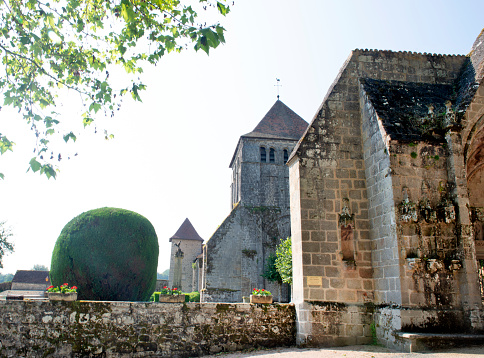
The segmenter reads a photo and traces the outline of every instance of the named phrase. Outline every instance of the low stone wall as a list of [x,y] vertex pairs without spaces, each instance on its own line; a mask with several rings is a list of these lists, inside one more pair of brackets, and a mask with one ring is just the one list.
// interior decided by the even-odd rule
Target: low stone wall
[[0,356],[5,357],[27,356],[32,357],[77,357],[92,356],[113,357],[191,357],[227,351],[234,351],[257,347],[271,347],[290,346],[295,344],[295,322],[296,318],[294,306],[290,304],[264,305],[200,303],[176,304],[129,302],[107,302],[87,301],[65,302],[33,301],[2,301],[0,305]]

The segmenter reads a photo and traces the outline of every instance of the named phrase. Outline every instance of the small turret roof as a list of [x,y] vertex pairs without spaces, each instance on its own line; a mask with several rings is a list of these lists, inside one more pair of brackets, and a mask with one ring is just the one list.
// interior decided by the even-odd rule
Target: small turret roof
[[272,107],[253,130],[253,131],[242,136],[244,137],[249,137],[266,138],[293,139],[298,140],[304,133],[308,125],[308,123],[278,99]]
[[177,231],[169,240],[170,243],[173,239],[190,240],[203,241],[203,240],[199,235],[191,223],[188,218],[187,218],[180,227]]

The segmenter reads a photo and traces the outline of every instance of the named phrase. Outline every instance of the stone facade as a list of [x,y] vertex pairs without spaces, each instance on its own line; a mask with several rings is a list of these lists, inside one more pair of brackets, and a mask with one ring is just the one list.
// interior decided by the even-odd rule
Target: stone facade
[[194,280],[194,268],[193,268],[195,261],[202,251],[203,240],[198,234],[191,223],[187,218],[182,224],[175,234],[170,239],[171,245],[170,265],[168,286],[171,288],[175,288],[180,289],[184,292],[191,292],[199,290],[198,281]]
[[[406,346],[396,338],[396,332],[479,332],[483,330],[483,314],[477,273],[476,236],[482,228],[484,153],[483,59],[484,37],[482,32],[469,56],[451,56],[384,51],[354,50],[346,61],[318,111],[290,158],[291,218],[293,250],[294,300],[298,313],[298,344],[334,345],[351,344],[369,339],[371,323],[382,343],[402,349]],[[341,321],[351,324],[350,331],[334,329],[325,320],[328,310]],[[368,309],[375,305],[379,308],[368,318]]]
[[75,302],[48,302],[0,301],[0,357],[89,357],[93,356],[116,357],[192,357],[253,348],[288,346],[294,345],[295,311],[293,305],[208,304],[181,304],[79,301]]
[[231,197],[232,209],[230,214],[219,227],[204,246],[202,259],[198,266],[202,268],[201,288],[201,302],[241,302],[243,296],[249,296],[253,288],[263,288],[271,291],[276,301],[287,302],[289,298],[288,286],[270,282],[262,277],[269,255],[274,254],[276,246],[284,239],[290,236],[288,169],[285,165],[290,153],[308,124],[284,104],[278,100],[253,131],[241,136],[230,164],[232,171]]

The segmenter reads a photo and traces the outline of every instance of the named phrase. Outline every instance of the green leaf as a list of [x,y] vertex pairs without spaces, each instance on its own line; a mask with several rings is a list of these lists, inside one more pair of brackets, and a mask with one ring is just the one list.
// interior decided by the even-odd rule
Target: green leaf
[[91,103],[91,104],[89,108],[89,111],[95,110],[93,111],[96,113],[101,109],[101,105],[98,103],[95,102]]
[[31,159],[29,165],[30,163],[30,168],[34,171],[32,172],[36,172],[40,170],[42,166],[41,163],[39,163],[35,157]]
[[45,164],[47,165],[43,165],[41,169],[41,173],[39,174],[45,174],[49,180],[52,176],[55,180],[56,176],[56,172],[53,167],[49,164]]
[[75,142],[77,138],[72,132],[69,133],[63,136],[64,141],[67,143],[69,139],[71,139]]
[[2,173],[0,173],[0,179],[4,180],[2,179],[4,179],[4,174]]
[[84,127],[85,127],[91,124],[94,120],[91,118],[89,117],[87,117],[83,119],[83,123]]
[[225,16],[230,12],[230,8],[227,6],[226,6],[219,1],[217,1],[217,8],[220,13],[224,16]]

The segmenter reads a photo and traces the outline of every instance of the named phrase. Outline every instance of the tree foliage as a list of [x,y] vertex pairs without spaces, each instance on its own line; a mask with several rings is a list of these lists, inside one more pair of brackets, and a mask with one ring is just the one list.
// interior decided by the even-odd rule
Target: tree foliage
[[0,283],[12,281],[12,280],[14,276],[13,274],[9,273],[5,274],[0,274]]
[[154,228],[148,219],[134,212],[116,208],[100,208],[83,213],[73,219],[65,226],[56,242],[52,255],[50,277],[52,285],[59,286],[66,282],[79,288],[78,295],[79,299],[114,301],[146,301],[154,291],[156,283],[159,248],[157,236]]
[[[224,28],[219,24],[206,24],[199,16],[200,11],[214,9],[224,17],[230,10],[225,1],[197,0],[192,1],[193,5],[186,5],[191,0],[43,0],[2,0],[0,4],[0,50],[2,54],[2,67],[0,71],[0,91],[3,96],[3,105],[13,107],[29,125],[36,137],[34,155],[29,164],[29,169],[55,178],[57,162],[63,158],[49,148],[54,138],[62,138],[65,142],[77,140],[71,125],[62,126],[64,121],[56,110],[59,103],[59,92],[66,90],[77,95],[85,107],[81,120],[85,127],[93,123],[97,115],[113,116],[120,107],[125,95],[141,102],[140,92],[147,87],[136,77],[141,73],[143,64],[156,64],[164,54],[193,46],[195,50],[209,51],[224,42]],[[114,87],[110,73],[113,66],[121,66],[131,77],[129,84],[118,89]],[[12,150],[15,142],[4,133],[0,133],[0,155]]]
[[6,222],[2,221],[1,223],[0,221],[0,268],[3,268],[3,261],[2,263],[3,256],[14,251],[14,246],[9,240],[12,235],[11,229],[10,228],[6,226]]
[[169,278],[169,269],[167,269],[161,273],[157,273],[157,279],[161,279],[168,280]]
[[276,257],[275,264],[276,268],[280,275],[283,282],[290,284],[293,282],[292,275],[292,246],[290,236],[285,240],[283,240],[276,250]]
[[35,264],[32,269],[32,270],[37,271],[49,271],[49,268],[47,266],[39,264]]
[[272,282],[282,282],[282,279],[276,267],[275,263],[277,258],[275,254],[270,254],[267,259],[263,274],[261,276],[267,279]]

